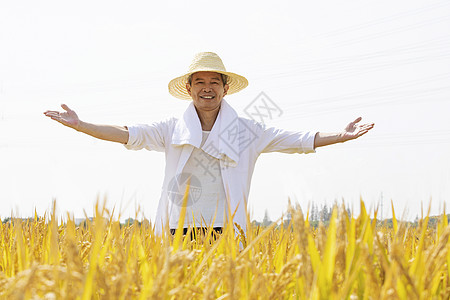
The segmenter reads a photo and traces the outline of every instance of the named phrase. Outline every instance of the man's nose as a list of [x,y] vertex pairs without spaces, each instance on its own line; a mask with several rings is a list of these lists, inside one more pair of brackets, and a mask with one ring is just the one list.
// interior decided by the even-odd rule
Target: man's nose
[[203,87],[203,91],[205,92],[209,92],[213,90],[212,89],[210,85],[207,85]]

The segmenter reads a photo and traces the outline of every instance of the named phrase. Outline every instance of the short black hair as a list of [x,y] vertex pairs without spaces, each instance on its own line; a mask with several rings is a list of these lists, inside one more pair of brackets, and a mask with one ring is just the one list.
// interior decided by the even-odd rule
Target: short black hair
[[[224,74],[220,73],[219,73],[221,76],[222,82],[224,87],[226,85],[228,80],[228,76]],[[188,78],[188,81],[189,85],[192,85],[192,75],[195,73],[191,74],[190,74]]]

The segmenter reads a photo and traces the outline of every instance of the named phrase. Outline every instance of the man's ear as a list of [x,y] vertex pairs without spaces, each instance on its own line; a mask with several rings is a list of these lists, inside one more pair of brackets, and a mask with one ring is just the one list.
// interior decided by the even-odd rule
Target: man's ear
[[189,83],[186,83],[186,89],[189,95],[191,96],[191,87]]
[[227,84],[225,84],[224,89],[224,96],[227,95],[227,92],[229,88],[229,85]]

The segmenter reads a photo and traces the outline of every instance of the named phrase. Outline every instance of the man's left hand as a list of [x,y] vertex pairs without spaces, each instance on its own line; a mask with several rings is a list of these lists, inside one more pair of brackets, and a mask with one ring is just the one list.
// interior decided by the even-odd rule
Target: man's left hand
[[374,127],[374,123],[360,124],[358,124],[361,120],[363,118],[359,117],[347,125],[343,132],[341,133],[340,142],[344,142],[350,140],[355,139],[365,134]]

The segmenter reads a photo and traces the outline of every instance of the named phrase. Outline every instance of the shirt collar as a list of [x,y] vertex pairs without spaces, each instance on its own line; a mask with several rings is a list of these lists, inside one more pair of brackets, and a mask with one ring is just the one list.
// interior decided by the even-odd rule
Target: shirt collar
[[238,132],[240,123],[236,111],[222,98],[220,110],[212,129],[205,143],[200,147],[202,139],[202,130],[200,121],[196,110],[192,101],[181,118],[178,119],[172,136],[172,145],[177,145],[181,146],[187,144],[200,148],[207,153],[215,158],[223,160],[226,165],[233,166],[237,165],[239,158],[239,138],[229,138],[231,130]]

